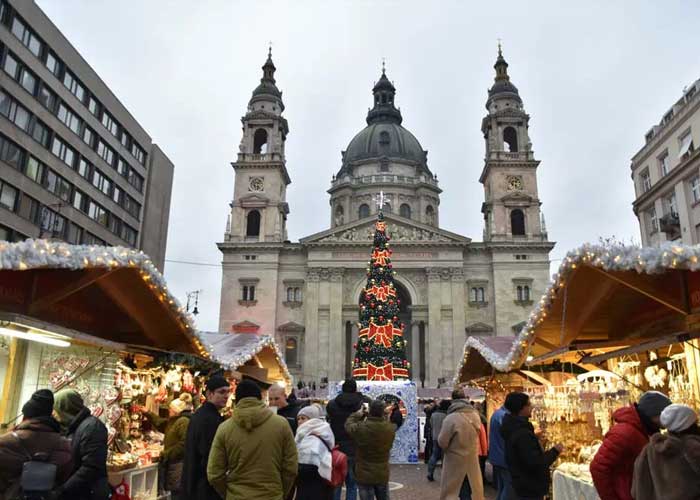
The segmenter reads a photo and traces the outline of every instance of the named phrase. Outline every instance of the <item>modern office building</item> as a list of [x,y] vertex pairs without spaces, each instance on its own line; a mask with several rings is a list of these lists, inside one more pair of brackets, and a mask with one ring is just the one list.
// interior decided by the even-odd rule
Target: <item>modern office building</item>
[[120,245],[143,249],[162,271],[164,263],[174,165],[84,59],[46,15],[32,0],[0,0],[0,240],[16,241],[27,238],[55,238],[78,244]]
[[659,124],[653,126],[645,135],[645,144],[634,156],[631,161],[632,176],[635,186],[636,199],[632,205],[639,220],[643,246],[656,246],[668,240],[690,245],[700,244],[700,151],[697,146],[700,142],[700,78],[685,89],[682,96],[663,116]]

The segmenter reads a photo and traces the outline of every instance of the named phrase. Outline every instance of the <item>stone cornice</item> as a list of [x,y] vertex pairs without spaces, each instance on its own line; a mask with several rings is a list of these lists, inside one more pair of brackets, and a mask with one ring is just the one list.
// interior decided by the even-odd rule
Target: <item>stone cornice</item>
[[491,168],[514,168],[537,169],[540,163],[540,160],[495,160],[485,159],[485,163],[479,178],[479,182],[483,184]]
[[238,162],[230,162],[234,170],[244,170],[248,169],[259,170],[280,170],[286,185],[291,184],[291,180],[286,166],[285,161],[242,161]]

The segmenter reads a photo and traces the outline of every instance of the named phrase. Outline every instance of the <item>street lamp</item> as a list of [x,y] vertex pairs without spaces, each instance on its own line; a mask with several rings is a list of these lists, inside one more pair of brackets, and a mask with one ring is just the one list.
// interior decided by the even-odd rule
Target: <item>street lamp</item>
[[194,291],[186,292],[187,300],[186,311],[189,313],[191,301],[194,305],[192,313],[195,316],[199,314],[198,307],[198,300],[200,292],[203,292],[203,290],[196,290]]

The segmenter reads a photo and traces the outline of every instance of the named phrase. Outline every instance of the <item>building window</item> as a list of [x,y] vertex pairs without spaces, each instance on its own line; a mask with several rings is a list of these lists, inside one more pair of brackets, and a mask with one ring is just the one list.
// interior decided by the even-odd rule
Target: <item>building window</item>
[[528,255],[526,254],[516,254],[515,257],[516,260],[526,260],[528,259]]
[[57,98],[56,94],[52,91],[44,84],[41,84],[37,94],[37,98],[42,105],[48,110],[53,113],[55,105]]
[[143,189],[143,177],[142,177],[132,169],[128,169],[127,181],[136,189],[141,193]]
[[365,204],[361,204],[358,211],[358,215],[360,219],[364,218],[369,217],[370,213],[369,205]]
[[45,65],[48,70],[57,77],[60,72],[60,63],[52,51],[48,51]]
[[285,344],[285,361],[288,365],[292,366],[296,366],[298,363],[298,345],[296,337],[287,337]]
[[12,186],[6,183],[0,183],[0,206],[14,212],[16,208],[17,204],[18,196],[18,190]]
[[122,146],[129,150],[129,146],[131,142],[131,139],[128,133],[122,129],[120,137],[120,142]]
[[93,201],[91,199],[88,203],[88,216],[102,225],[106,227],[108,224],[108,212],[100,206]]
[[83,130],[82,137],[83,142],[89,146],[92,149],[94,142],[96,136],[95,135],[94,131],[87,126],[85,126]]
[[690,181],[690,186],[692,198],[694,203],[700,202],[700,176],[694,176]]
[[23,165],[23,150],[12,142],[0,136],[0,159],[11,165],[18,170],[21,170]]
[[72,73],[68,70],[66,70],[64,75],[63,82],[64,86],[80,101],[83,102],[86,94],[85,89],[82,85]]
[[80,175],[84,178],[88,180],[90,179],[91,168],[91,164],[81,157],[79,160],[77,170]]
[[95,169],[93,173],[92,184],[105,195],[110,196],[111,193],[112,183],[104,174],[97,169]]
[[114,119],[107,111],[103,111],[102,121],[101,121],[105,128],[108,130],[116,137],[118,136],[118,131],[119,127]]
[[44,147],[48,147],[49,142],[50,138],[50,131],[48,127],[44,123],[39,120],[35,118],[32,129],[32,137],[39,143]]
[[674,192],[669,196],[667,197],[665,201],[666,203],[666,207],[669,214],[672,215],[677,216],[678,212],[675,192]]
[[98,117],[100,108],[98,101],[92,96],[90,96],[88,100],[88,110],[96,117]]
[[86,199],[85,195],[81,192],[77,190],[74,191],[73,200],[73,204],[72,202],[73,207],[79,210],[84,212],[86,207],[85,203]]
[[5,61],[3,67],[4,71],[10,75],[13,79],[17,79],[17,75],[19,67],[17,60],[8,52],[5,57]]
[[0,92],[0,113],[22,130],[26,132],[29,127],[31,115],[26,109],[15,101],[7,94],[1,91]]
[[525,229],[525,220],[523,211],[519,209],[515,209],[511,211],[511,231],[512,235],[517,236],[523,236],[526,234]]
[[519,302],[530,302],[530,285],[518,285],[516,288],[516,300]]
[[425,212],[426,216],[426,223],[430,225],[435,225],[435,213],[434,208],[430,205],[429,204],[426,208]]
[[12,24],[11,31],[35,56],[39,57],[42,49],[42,43],[18,17],[14,17]]
[[472,287],[470,291],[470,302],[475,303],[485,303],[485,291],[484,287]]
[[66,232],[66,242],[73,244],[80,244],[82,237],[83,230],[78,226],[72,223],[68,223],[68,228]]
[[260,233],[261,213],[257,210],[252,210],[247,214],[247,219],[246,236],[253,237],[258,237]]
[[644,170],[640,175],[641,190],[643,194],[644,193],[648,192],[651,188],[651,182],[650,175],[648,170]]
[[135,218],[139,219],[140,215],[141,205],[135,200],[131,196],[124,194],[123,201],[123,205],[126,211]]
[[117,172],[121,175],[125,177],[128,177],[128,171],[129,169],[127,164],[124,160],[123,158],[119,157],[118,159],[117,168]]
[[35,76],[27,70],[23,68],[20,75],[19,81],[20,85],[32,95],[36,95],[37,85],[37,80]]
[[52,145],[51,149],[52,153],[60,159],[67,165],[72,168],[75,160],[76,155],[72,148],[70,147],[59,138],[56,136],[54,136]]
[[664,152],[658,159],[659,166],[660,176],[663,177],[667,175],[669,171],[669,162],[668,153]]
[[79,117],[62,103],[60,103],[58,109],[57,116],[61,122],[62,122],[71,130],[76,134],[80,134],[81,121]]
[[69,203],[71,196],[71,184],[65,179],[49,169],[46,173],[44,181],[44,187],[51,192],[63,200]]
[[256,300],[255,297],[256,290],[255,289],[255,285],[243,285],[242,288],[242,300],[247,302]]
[[409,219],[411,218],[411,208],[407,203],[406,205],[405,203],[400,205],[400,216]]
[[503,132],[504,146],[504,151],[509,152],[518,152],[517,134],[516,130],[512,127],[506,127]]
[[41,163],[34,157],[30,156],[27,162],[25,173],[27,177],[38,183],[43,183],[43,179],[45,170],[45,166]]
[[140,164],[145,165],[145,153],[141,147],[139,146],[134,142],[133,142],[131,150],[132,156],[134,156]]
[[647,217],[649,221],[650,227],[650,233],[655,233],[659,231],[659,226],[655,208],[653,207],[649,209],[647,213]]
[[112,166],[115,158],[115,154],[112,148],[106,144],[101,140],[98,143],[98,147],[97,152],[100,157],[108,164]]
[[122,229],[121,236],[123,240],[124,240],[132,246],[135,246],[137,241],[137,231],[126,224],[122,224]]
[[253,154],[266,154],[268,147],[268,135],[265,129],[260,128],[255,131],[254,138],[254,143]]
[[679,138],[680,147],[680,151],[678,157],[681,158],[695,150],[692,137],[690,129]]

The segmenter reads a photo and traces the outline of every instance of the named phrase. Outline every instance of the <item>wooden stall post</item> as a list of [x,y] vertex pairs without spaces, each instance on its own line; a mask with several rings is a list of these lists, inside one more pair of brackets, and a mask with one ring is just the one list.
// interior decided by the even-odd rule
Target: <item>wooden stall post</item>
[[22,387],[22,372],[24,369],[29,341],[15,338],[11,338],[7,369],[3,385],[2,400],[0,403],[0,423],[4,424],[7,420],[15,417],[18,406],[18,400]]

